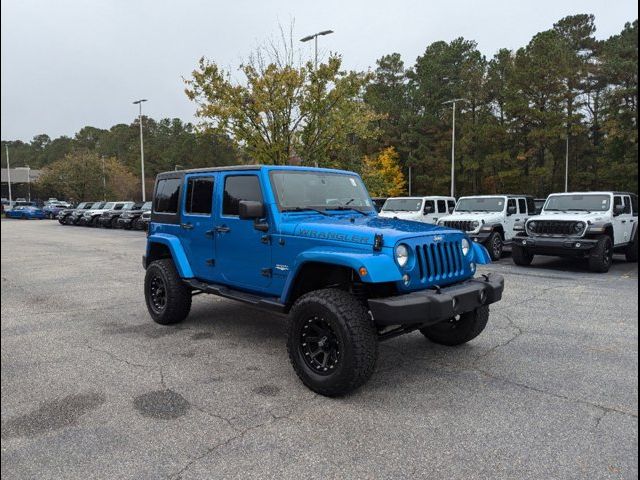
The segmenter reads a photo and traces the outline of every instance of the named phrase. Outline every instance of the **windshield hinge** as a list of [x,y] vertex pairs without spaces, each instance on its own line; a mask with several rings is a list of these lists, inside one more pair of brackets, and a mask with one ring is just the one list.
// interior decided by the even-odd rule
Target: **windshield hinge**
[[373,250],[376,251],[381,251],[383,246],[383,235],[381,234],[375,234],[374,239]]

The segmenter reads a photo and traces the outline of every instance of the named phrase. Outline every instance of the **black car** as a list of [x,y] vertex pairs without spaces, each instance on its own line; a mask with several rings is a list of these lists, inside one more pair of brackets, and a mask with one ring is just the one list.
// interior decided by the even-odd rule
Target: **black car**
[[138,230],[142,230],[147,231],[149,227],[149,225],[151,218],[151,211],[149,210],[150,211],[145,211],[136,221],[134,225],[134,228]]
[[[96,202],[82,202],[75,208],[65,209],[58,213],[57,218],[60,224],[66,225],[75,223],[75,221],[80,216],[82,211],[90,209]],[[79,215],[72,215],[78,212],[79,212]]]
[[126,202],[123,204],[116,204],[116,208],[104,212],[97,218],[98,226],[109,228],[118,228],[118,220],[122,214],[127,211],[134,210],[138,210],[142,207],[142,203]]
[[146,202],[136,209],[133,209],[122,212],[122,213],[117,220],[117,227],[127,229],[142,229],[142,225],[140,224],[139,220],[143,213],[151,211],[152,202]]

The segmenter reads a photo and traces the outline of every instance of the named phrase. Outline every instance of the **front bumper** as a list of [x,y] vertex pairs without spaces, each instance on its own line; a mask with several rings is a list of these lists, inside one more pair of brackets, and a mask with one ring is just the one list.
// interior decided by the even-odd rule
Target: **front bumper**
[[123,228],[127,228],[130,226],[131,226],[133,219],[129,218],[124,218],[120,217],[119,219],[118,217],[117,223],[118,227]]
[[536,254],[558,256],[568,256],[583,255],[594,249],[597,245],[598,239],[574,238],[545,237],[515,236],[513,240],[514,245],[521,247],[531,254]]
[[477,243],[484,244],[489,238],[493,232],[492,231],[486,232],[481,231],[477,233],[469,233],[468,235],[471,240]]
[[472,311],[483,305],[488,305],[501,300],[504,287],[504,278],[497,274],[489,274],[435,290],[424,290],[391,297],[370,299],[368,303],[375,323],[382,326],[395,325],[430,325],[450,319],[457,315]]

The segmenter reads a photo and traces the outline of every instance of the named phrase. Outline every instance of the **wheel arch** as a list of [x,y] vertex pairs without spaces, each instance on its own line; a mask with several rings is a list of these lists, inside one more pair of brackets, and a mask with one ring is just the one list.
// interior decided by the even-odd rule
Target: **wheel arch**
[[155,234],[148,237],[146,254],[145,259],[145,268],[153,261],[163,258],[171,258],[181,278],[192,278],[193,274],[192,270],[181,243],[177,237],[165,234]]

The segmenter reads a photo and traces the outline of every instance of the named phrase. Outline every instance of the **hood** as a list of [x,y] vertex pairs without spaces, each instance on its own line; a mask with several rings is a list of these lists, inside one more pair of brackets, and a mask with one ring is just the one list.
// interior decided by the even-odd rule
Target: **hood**
[[378,214],[380,217],[387,218],[410,219],[418,219],[423,217],[420,211],[382,211]]
[[453,212],[452,214],[442,217],[438,220],[445,221],[477,221],[482,222],[483,219],[487,223],[501,220],[503,216],[503,212]]
[[377,216],[341,215],[324,216],[319,215],[292,215],[287,218],[283,218],[281,225],[281,233],[295,236],[331,240],[360,244],[373,245],[375,234],[383,235],[385,246],[391,247],[401,240],[409,238],[459,232],[451,229],[436,226],[431,224]]
[[594,223],[607,220],[610,217],[609,212],[567,212],[543,212],[540,214],[529,218],[528,221],[542,221],[546,220],[565,221],[589,221]]

